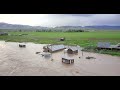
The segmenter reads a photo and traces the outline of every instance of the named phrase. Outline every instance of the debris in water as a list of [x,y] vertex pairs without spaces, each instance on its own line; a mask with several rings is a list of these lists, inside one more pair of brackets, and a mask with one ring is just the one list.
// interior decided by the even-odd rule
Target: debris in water
[[19,47],[26,47],[26,45],[23,45],[19,44]]
[[36,52],[36,54],[42,53],[40,52]]
[[88,57],[90,56],[86,57],[86,59],[97,59],[93,57]]

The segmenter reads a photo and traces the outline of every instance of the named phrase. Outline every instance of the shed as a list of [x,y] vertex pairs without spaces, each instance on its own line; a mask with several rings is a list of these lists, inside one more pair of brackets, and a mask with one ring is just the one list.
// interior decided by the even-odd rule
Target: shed
[[63,57],[62,58],[62,63],[70,64],[74,63],[74,59],[73,58]]
[[43,47],[44,50],[42,51],[47,52],[53,53],[51,52],[59,51],[65,49],[65,46],[63,45],[48,45]]
[[74,46],[69,46],[71,47],[68,47],[67,53],[72,54],[77,54],[78,52],[78,48]]
[[0,32],[0,35],[8,35],[8,33],[4,32]]

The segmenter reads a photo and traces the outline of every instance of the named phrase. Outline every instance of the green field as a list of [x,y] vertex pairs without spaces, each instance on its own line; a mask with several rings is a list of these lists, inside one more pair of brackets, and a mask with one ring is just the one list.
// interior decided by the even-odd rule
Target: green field
[[[10,34],[7,36],[0,36],[0,40],[3,40],[13,42],[31,42],[43,44],[63,44],[76,45],[80,45],[82,47],[86,47],[84,48],[90,47],[94,48],[97,44],[97,42],[110,42],[111,44],[115,44],[120,43],[120,31],[95,31],[93,32],[7,32]],[[120,56],[119,52],[113,51],[104,51],[103,53],[114,55],[116,55]],[[59,38],[61,38],[64,37],[67,39],[64,41],[59,41]],[[29,34],[27,35],[22,35],[22,36],[19,34]]]

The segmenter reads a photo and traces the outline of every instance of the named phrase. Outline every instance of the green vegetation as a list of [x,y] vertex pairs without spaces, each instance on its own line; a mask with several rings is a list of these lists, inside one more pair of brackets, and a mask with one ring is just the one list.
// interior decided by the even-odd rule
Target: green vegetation
[[[115,44],[120,43],[120,31],[101,31],[85,32],[18,32],[12,31],[14,32],[7,32],[10,34],[7,36],[0,36],[0,40],[3,40],[13,42],[31,42],[43,44],[60,44],[77,45],[81,45],[79,46],[83,47],[89,51],[98,52],[107,54],[116,55],[120,56],[119,52],[113,51],[96,51],[95,48],[97,44],[97,42],[110,42],[111,44]],[[64,41],[59,41],[60,38],[63,38],[64,36],[66,40]],[[87,48],[90,47],[92,48]],[[23,34],[25,35],[22,35]]]

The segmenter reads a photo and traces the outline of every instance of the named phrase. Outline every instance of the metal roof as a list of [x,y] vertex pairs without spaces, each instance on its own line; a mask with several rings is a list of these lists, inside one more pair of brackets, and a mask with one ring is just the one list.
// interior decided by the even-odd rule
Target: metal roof
[[69,46],[68,49],[72,49],[70,50],[74,51],[78,50],[78,47],[74,46]]
[[97,47],[108,48],[110,47],[110,43],[108,42],[98,42],[98,43]]
[[61,50],[59,49],[64,49],[65,48],[64,45],[48,45],[48,48],[52,50],[52,51]]

